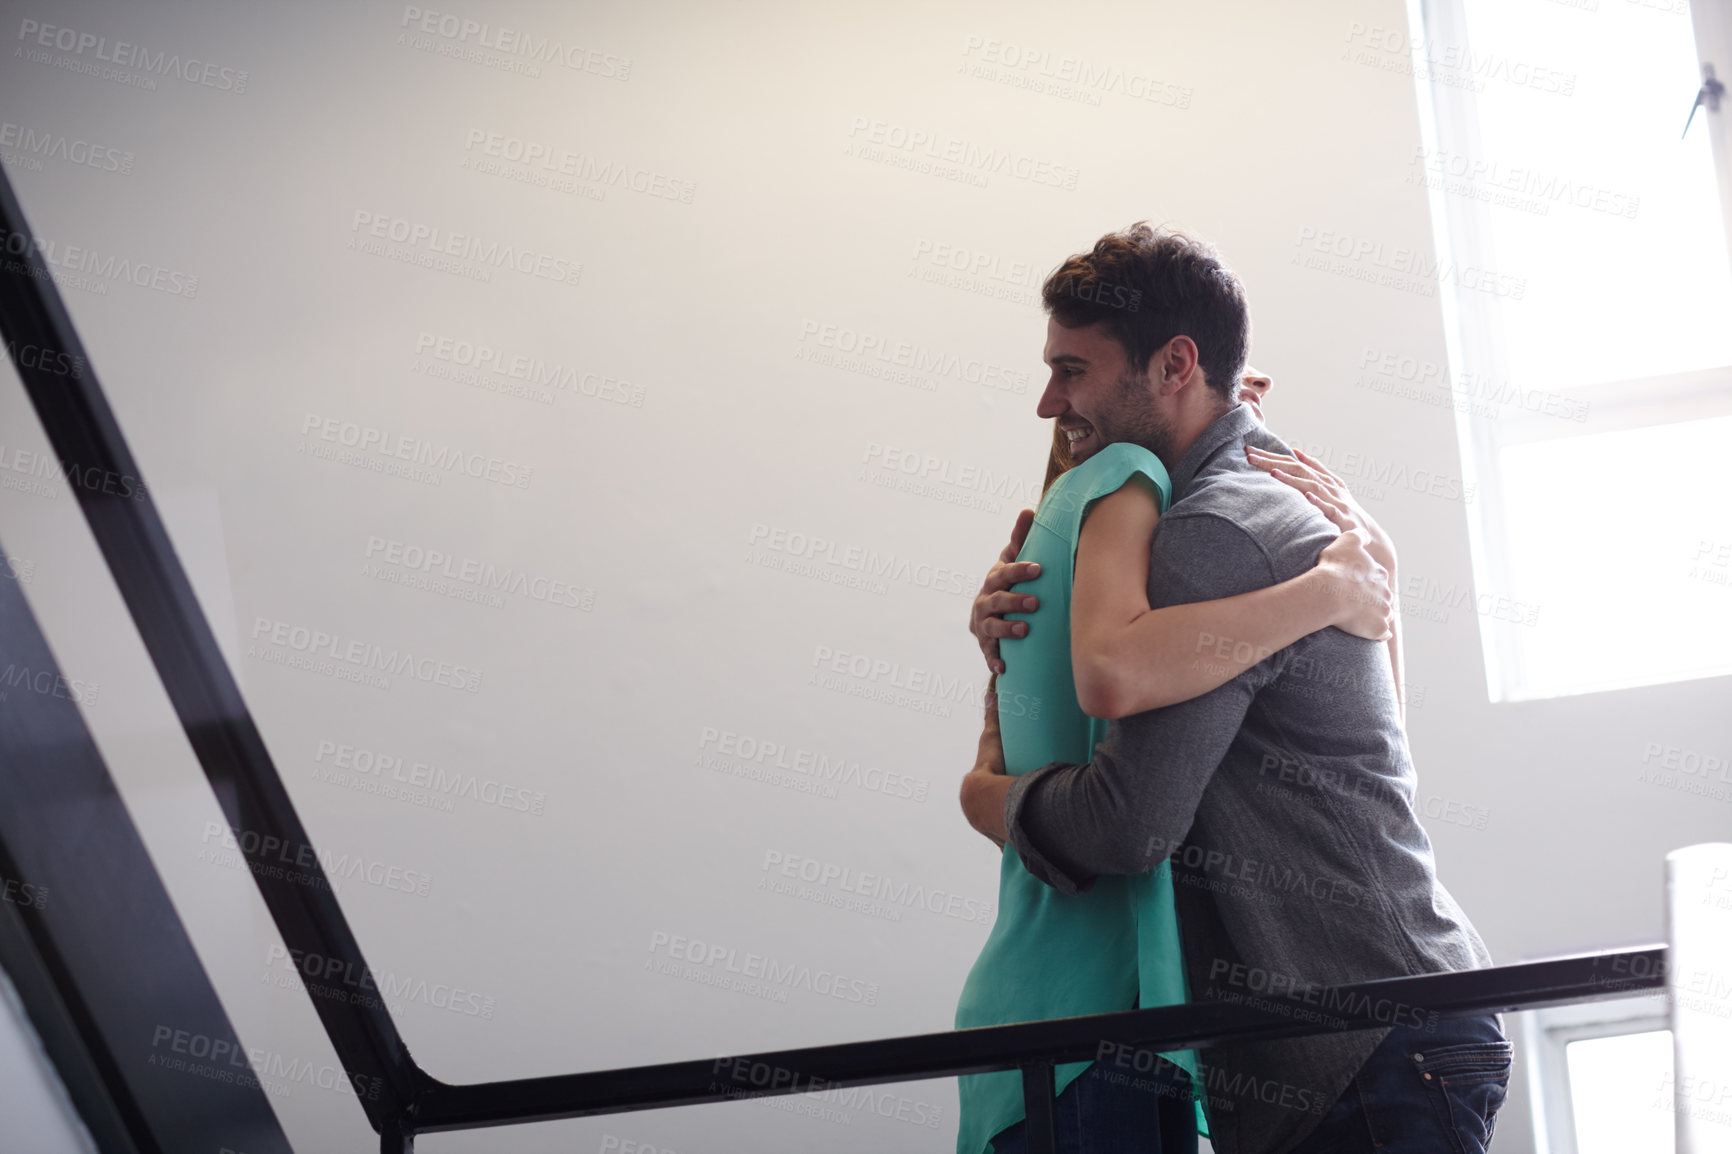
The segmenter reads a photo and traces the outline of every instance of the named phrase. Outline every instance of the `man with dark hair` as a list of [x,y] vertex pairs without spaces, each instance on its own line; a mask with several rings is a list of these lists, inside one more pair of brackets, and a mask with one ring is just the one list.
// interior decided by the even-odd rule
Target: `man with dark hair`
[[1198,347],[1206,383],[1231,403],[1250,344],[1250,319],[1242,284],[1208,244],[1172,230],[1156,230],[1141,221],[1125,231],[1104,235],[1089,253],[1073,255],[1048,277],[1042,288],[1043,307],[1060,325],[1074,330],[1098,323],[1123,347],[1128,366],[1141,366],[1175,335],[1188,335]]
[[[1140,874],[1170,859],[1191,997],[1240,1001],[1360,981],[1490,965],[1489,955],[1470,922],[1436,877],[1430,844],[1414,813],[1415,777],[1402,724],[1394,661],[1383,645],[1329,627],[1279,651],[1202,697],[1113,721],[1089,764],[1052,763],[1020,776],[1005,776],[984,736],[981,761],[964,779],[961,805],[976,830],[1012,842],[1030,873],[1063,894],[1086,890],[1098,875]],[[1167,466],[1174,493],[1151,544],[1148,590],[1151,607],[1223,598],[1275,584],[1310,568],[1336,531],[1302,489],[1270,479],[1252,457],[1289,452],[1237,395],[1251,328],[1243,288],[1210,245],[1140,223],[1067,260],[1044,284],[1051,376],[1036,413],[1057,420],[1079,462],[1115,440],[1142,444]],[[1511,1055],[1495,1014],[1441,1020],[1411,1007],[1391,1007],[1384,1028],[1215,1047],[1202,1052],[1212,1145],[1221,1154],[1301,1154],[1484,1150],[1507,1082]],[[977,596],[970,624],[993,663],[998,640],[1031,627],[1002,615],[1036,608],[1009,587],[1033,575],[1016,562],[1014,541]],[[1197,658],[1234,641],[1198,637]]]

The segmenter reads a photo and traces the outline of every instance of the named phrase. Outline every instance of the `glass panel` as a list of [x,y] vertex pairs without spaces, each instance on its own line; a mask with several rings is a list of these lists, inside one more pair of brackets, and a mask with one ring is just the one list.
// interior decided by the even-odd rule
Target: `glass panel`
[[1732,672],[1732,521],[1721,498],[1725,445],[1732,434],[1732,417],[1516,445],[1502,450],[1507,545],[1515,592],[1506,605],[1481,604],[1482,614],[1506,624],[1519,650],[1522,676],[1513,697],[1544,697]]
[[1686,139],[1679,139],[1699,79],[1690,21],[1683,4],[1564,4],[1535,0],[1464,0],[1472,55],[1459,60],[1447,54],[1453,46],[1432,46],[1440,78],[1468,86],[1478,107],[1481,155],[1450,151],[1425,159],[1428,178],[1488,205],[1490,261],[1498,274],[1510,380],[1524,388],[1554,389],[1732,364],[1732,280],[1705,117],[1700,111]]
[[1673,1058],[1671,1032],[1665,1030],[1573,1041],[1565,1048],[1576,1137],[1576,1154],[1629,1154],[1632,1150],[1650,1154],[1672,1154],[1675,1145],[1672,1088]]
[[11,1147],[46,1154],[85,1154],[90,1148],[88,1135],[73,1108],[65,1086],[48,1056],[11,980],[0,971],[0,1061],[0,1111],[4,1111],[6,1140]]

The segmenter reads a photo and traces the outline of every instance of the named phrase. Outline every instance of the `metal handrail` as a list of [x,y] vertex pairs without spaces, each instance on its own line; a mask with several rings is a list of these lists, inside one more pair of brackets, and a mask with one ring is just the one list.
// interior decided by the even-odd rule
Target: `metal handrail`
[[1015,1069],[1025,1070],[1125,1054],[1127,1048],[1158,1052],[1259,1039],[1381,1028],[1394,1023],[1473,1013],[1499,1012],[1639,995],[1664,987],[1667,947],[1656,945],[1621,951],[1593,953],[1497,967],[1403,977],[1308,990],[1304,995],[1260,995],[1252,1002],[1211,1001],[850,1043],[465,1086],[435,1084],[415,1100],[409,1121],[417,1131],[428,1132],[490,1126]]

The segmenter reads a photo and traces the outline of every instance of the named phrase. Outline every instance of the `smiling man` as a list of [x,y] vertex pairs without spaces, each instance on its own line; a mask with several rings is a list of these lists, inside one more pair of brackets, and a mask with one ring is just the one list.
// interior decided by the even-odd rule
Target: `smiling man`
[[[989,837],[1009,840],[1029,872],[1060,894],[1083,894],[1104,875],[1142,875],[1170,860],[1183,957],[1192,999],[1250,1000],[1270,989],[1295,993],[1346,983],[1490,965],[1490,957],[1470,922],[1436,877],[1430,843],[1412,808],[1416,787],[1390,657],[1384,645],[1327,627],[1267,657],[1203,697],[1113,721],[1088,764],[1051,763],[1013,777],[1004,773],[996,728],[989,719],[977,767],[965,777],[961,804],[972,826]],[[1337,531],[1299,488],[1274,482],[1251,458],[1259,451],[1285,455],[1288,448],[1262,427],[1260,406],[1239,399],[1250,322],[1242,284],[1208,244],[1140,223],[1067,260],[1043,285],[1050,379],[1036,410],[1063,430],[1079,463],[1113,442],[1129,441],[1153,451],[1171,476],[1172,502],[1157,523],[1149,553],[1148,597],[1151,608],[1234,596],[1281,582],[1311,568]],[[1441,1020],[1407,1008],[1378,1029],[1215,1047],[1202,1053],[1211,1142],[1219,1154],[1483,1151],[1508,1078],[1511,1051],[1493,1014]],[[1009,587],[1029,575],[1017,564],[995,565],[977,599],[971,625],[982,642],[1014,635],[1002,613],[1029,608]],[[1105,287],[1135,292],[1135,310],[1114,304]]]

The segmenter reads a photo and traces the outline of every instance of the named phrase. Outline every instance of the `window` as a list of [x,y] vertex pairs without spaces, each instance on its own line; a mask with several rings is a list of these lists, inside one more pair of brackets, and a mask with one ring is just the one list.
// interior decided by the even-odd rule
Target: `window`
[[[1449,378],[1465,470],[1482,496],[1470,509],[1478,600],[1511,609],[1479,614],[1492,700],[1549,697],[1732,673],[1732,512],[1719,462],[1732,434],[1732,262],[1729,258],[1728,98],[1717,112],[1701,108],[1683,132],[1701,78],[1697,38],[1684,0],[1410,0],[1411,48],[1425,144],[1415,158],[1430,197],[1451,364]],[[1726,30],[1706,26],[1702,59]]]
[[[1565,1050],[1577,1154],[1625,1154],[1633,1149],[1655,1154],[1670,1154],[1674,1147],[1673,1104],[1671,1092],[1672,1032],[1658,1030],[1585,1039],[1567,1043]],[[1653,1090],[1646,1094],[1632,1092],[1632,1085]]]
[[1671,1154],[1674,1148],[1673,1049],[1664,996],[1554,1007],[1524,1014],[1524,1034],[1534,1097],[1536,1149],[1540,1154]]

